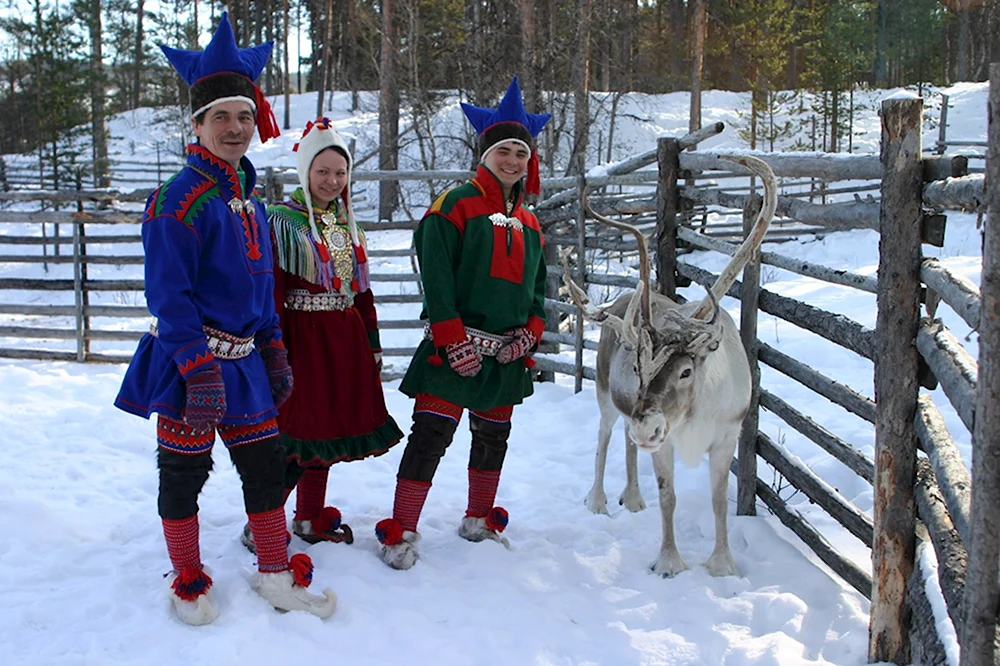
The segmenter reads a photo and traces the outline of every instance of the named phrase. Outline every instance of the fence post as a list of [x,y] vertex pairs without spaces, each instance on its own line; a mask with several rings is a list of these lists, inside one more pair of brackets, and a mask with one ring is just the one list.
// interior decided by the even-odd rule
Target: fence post
[[938,138],[936,146],[936,154],[943,155],[946,151],[947,144],[946,139],[949,95],[942,95],[941,107],[938,131]]
[[[995,662],[996,613],[998,593],[997,562],[1000,555],[1000,517],[996,514],[1000,501],[1000,459],[996,435],[1000,422],[1000,307],[1000,266],[997,255],[1000,250],[1000,187],[991,184],[986,194],[988,209],[984,235],[980,317],[977,398],[973,432],[972,467],[972,491],[964,607],[964,621],[960,632],[961,666],[992,666]],[[995,185],[1000,177],[1000,91],[1000,64],[990,64],[988,138],[986,169],[987,182]]]
[[883,170],[881,195],[875,362],[876,421],[875,426],[874,534],[872,553],[872,600],[870,611],[869,662],[887,661],[902,665],[910,662],[909,624],[910,610],[906,600],[906,583],[914,567],[915,541],[915,500],[914,493],[916,454],[914,421],[918,395],[918,354],[915,343],[919,321],[922,200],[921,138],[923,101],[919,98],[885,100],[882,104],[881,162]]
[[656,261],[656,279],[658,292],[672,298],[676,295],[677,284],[676,271],[676,235],[679,206],[678,187],[680,144],[677,138],[660,138],[657,143],[657,157],[659,178],[657,188]]
[[0,185],[5,193],[10,191],[10,187],[8,179],[6,161],[0,156]]
[[155,142],[156,152],[156,156],[157,178],[158,184],[162,185],[162,169],[160,147],[160,142]]
[[[759,416],[760,370],[758,360],[757,327],[759,291],[761,264],[761,253],[758,247],[743,270],[740,319],[740,335],[750,365],[752,384],[752,389],[750,405],[742,426],[738,444],[737,515],[756,515],[757,447]],[[763,200],[761,196],[751,193],[743,212],[743,225],[744,237],[748,236],[762,208]]]
[[[587,276],[587,259],[585,243],[586,233],[586,212],[583,204],[586,193],[586,174],[583,156],[579,155],[578,196],[579,206],[577,222],[577,254],[578,258],[577,275],[577,282],[583,290],[587,290],[586,280]],[[575,393],[582,392],[583,376],[584,326],[585,322],[582,311],[578,310],[575,316],[576,325],[575,330]]]
[[[76,308],[77,348],[77,362],[85,362],[90,351],[90,343],[88,336],[90,330],[89,317],[86,313],[89,302],[89,294],[86,289],[87,276],[86,249],[86,235],[84,223],[80,221],[74,224],[73,246],[74,268],[74,284]],[[83,170],[79,166],[76,171],[76,191],[82,191]],[[84,209],[83,200],[77,199],[77,212],[82,213]],[[77,275],[79,275],[79,286],[77,282]]]

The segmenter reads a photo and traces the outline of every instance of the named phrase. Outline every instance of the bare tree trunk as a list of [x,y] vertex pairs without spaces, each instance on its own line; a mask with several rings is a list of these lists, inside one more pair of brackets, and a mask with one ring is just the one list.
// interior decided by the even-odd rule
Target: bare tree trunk
[[91,11],[90,24],[90,34],[92,49],[90,68],[91,81],[92,133],[94,168],[94,186],[100,188],[109,187],[107,134],[105,110],[105,81],[102,54],[102,13],[101,0],[90,0]]
[[[382,26],[380,69],[379,125],[380,129],[379,170],[396,170],[398,166],[398,131],[400,98],[396,78],[396,59],[397,41],[393,18],[393,0],[382,0],[381,12]],[[397,206],[398,194],[398,183],[394,181],[380,181],[379,210],[380,219],[389,220]]]
[[958,81],[963,81],[968,80],[969,75],[971,58],[971,12],[969,6],[969,0],[958,0],[956,10],[958,15],[959,27],[959,33],[956,57],[957,59],[956,77]]
[[360,85],[357,62],[359,55],[357,47],[357,35],[356,4],[355,0],[346,0],[347,38],[347,54],[348,58],[347,69],[348,86],[351,91],[351,111],[357,111],[359,106],[359,97],[358,90]]
[[573,150],[570,158],[568,173],[579,173],[585,162],[590,126],[589,103],[589,71],[590,27],[593,4],[593,0],[577,0],[575,51],[571,69],[572,82],[574,93],[574,133]]
[[283,129],[290,130],[290,86],[291,82],[290,75],[289,50],[289,29],[290,11],[289,0],[284,0],[283,9],[283,48],[282,52],[283,56],[283,74],[284,106]]
[[685,31],[686,26],[684,0],[670,0],[669,13],[671,28],[671,40],[669,77],[672,86],[683,80],[684,73]]
[[530,112],[538,113],[542,106],[539,82],[537,78],[537,62],[535,9],[536,3],[531,0],[519,0],[522,48],[521,49],[521,61],[519,69],[519,78],[526,107]]
[[633,90],[636,47],[636,37],[638,8],[637,6],[638,0],[628,0],[624,5],[626,18],[622,36],[622,69],[618,89],[628,93]]
[[137,0],[136,7],[136,32],[134,58],[133,87],[133,97],[131,106],[133,109],[141,107],[141,93],[142,89],[141,78],[141,74],[143,66],[143,57],[144,35],[143,31],[144,15],[144,0]]
[[323,49],[323,55],[322,72],[317,90],[316,118],[323,116],[323,101],[329,80],[332,59],[331,55],[333,26],[334,21],[333,12],[333,0],[326,0],[325,7]]
[[689,133],[701,128],[701,102],[702,80],[704,57],[704,48],[706,24],[706,13],[705,0],[695,0],[692,18],[692,54],[690,108],[689,117]]
[[885,86],[888,80],[887,69],[887,37],[889,6],[891,0],[878,0],[877,18],[876,56],[874,66],[875,86]]
[[468,63],[468,77],[464,82],[473,103],[477,105],[482,105],[486,104],[489,93],[485,85],[484,66],[484,41],[482,17],[481,18],[482,3],[476,0],[466,0],[464,18],[468,40],[468,46],[466,62]]

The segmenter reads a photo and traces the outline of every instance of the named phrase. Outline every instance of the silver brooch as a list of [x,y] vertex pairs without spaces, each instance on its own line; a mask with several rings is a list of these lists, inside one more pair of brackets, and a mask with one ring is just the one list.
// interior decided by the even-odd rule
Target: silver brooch
[[502,213],[497,212],[488,216],[493,225],[500,227],[506,227],[521,231],[523,226],[521,222],[516,218],[507,216]]

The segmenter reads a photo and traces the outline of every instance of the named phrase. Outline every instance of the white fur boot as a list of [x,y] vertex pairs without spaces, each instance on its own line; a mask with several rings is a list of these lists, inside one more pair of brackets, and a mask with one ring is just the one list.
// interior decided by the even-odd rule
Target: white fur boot
[[510,549],[510,542],[498,532],[504,528],[494,529],[491,526],[490,516],[482,517],[465,516],[459,526],[458,533],[462,538],[472,542],[480,542],[486,540],[491,540],[499,542],[505,547]]
[[[259,595],[278,609],[287,611],[300,610],[308,612],[322,619],[326,618],[334,613],[337,603],[337,596],[332,590],[324,589],[320,595],[311,594],[306,588],[312,578],[312,564],[306,555],[294,555],[290,570],[271,573],[258,572],[252,582],[252,586]],[[303,584],[298,584],[292,571],[297,569],[296,557],[302,559],[301,565],[308,568],[301,577]]]
[[180,575],[176,572],[171,572],[166,579],[169,595],[176,614],[181,621],[190,625],[202,625],[210,623],[218,617],[219,609],[211,589],[212,581],[206,568],[198,570],[192,568],[183,570]]
[[413,531],[403,531],[401,539],[398,543],[390,545],[380,544],[380,557],[389,567],[399,570],[406,570],[413,567],[419,557],[415,546],[420,537],[418,533]]

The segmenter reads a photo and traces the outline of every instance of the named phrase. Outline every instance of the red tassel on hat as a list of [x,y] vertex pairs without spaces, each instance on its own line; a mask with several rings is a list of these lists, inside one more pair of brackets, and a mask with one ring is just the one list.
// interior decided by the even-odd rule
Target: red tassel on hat
[[255,101],[257,109],[257,127],[261,143],[264,143],[271,139],[280,136],[280,131],[272,107],[258,86],[254,86],[255,94]]
[[540,175],[538,155],[536,151],[532,150],[528,163],[527,170],[527,176],[525,186],[526,193],[536,195],[540,195]]

